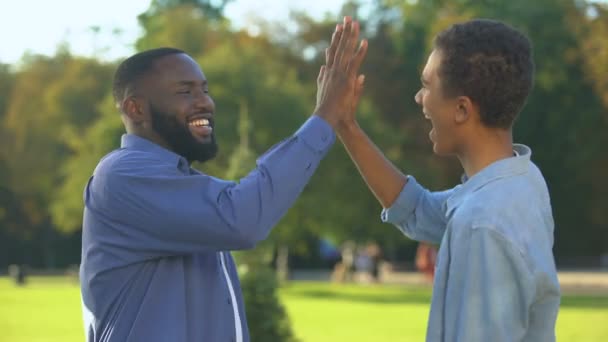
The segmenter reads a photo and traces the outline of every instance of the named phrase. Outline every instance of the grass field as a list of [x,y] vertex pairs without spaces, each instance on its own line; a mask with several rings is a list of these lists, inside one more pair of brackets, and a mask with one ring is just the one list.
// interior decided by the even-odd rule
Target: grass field
[[[296,335],[304,342],[346,341],[350,342],[385,341],[423,341],[425,332],[430,299],[430,290],[426,288],[395,286],[384,286],[335,285],[323,283],[310,283],[296,282],[284,287],[280,293],[289,313]],[[16,288],[7,278],[0,278],[0,342],[74,342],[83,340],[79,290],[76,284],[63,278],[32,278],[26,288]],[[608,341],[608,297],[568,296],[563,298],[557,326],[558,341],[603,342]]]

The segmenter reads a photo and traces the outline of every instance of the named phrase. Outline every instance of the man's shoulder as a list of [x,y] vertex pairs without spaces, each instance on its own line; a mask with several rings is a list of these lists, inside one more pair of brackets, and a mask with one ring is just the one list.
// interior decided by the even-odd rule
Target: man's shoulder
[[172,177],[178,174],[178,170],[176,166],[172,166],[166,161],[151,153],[137,150],[120,148],[109,153],[100,160],[95,169],[89,185],[89,190],[98,193],[101,191],[111,197],[143,183],[133,181],[137,179],[142,180],[146,180],[146,184],[154,184],[154,179],[165,176]]
[[97,177],[105,177],[120,173],[129,173],[147,169],[151,167],[157,168],[162,167],[168,167],[172,165],[153,153],[144,151],[131,149],[119,148],[102,157],[95,169],[94,175]]

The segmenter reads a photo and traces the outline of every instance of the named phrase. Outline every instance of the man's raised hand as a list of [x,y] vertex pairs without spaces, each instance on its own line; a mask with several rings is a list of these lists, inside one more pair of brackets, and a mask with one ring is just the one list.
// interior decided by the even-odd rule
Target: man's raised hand
[[317,103],[314,113],[324,119],[335,128],[346,120],[354,119],[354,115],[363,87],[364,76],[357,74],[367,51],[367,40],[362,40],[359,45],[359,23],[346,16],[343,24],[337,25],[330,46],[326,51],[326,64],[322,66],[317,81],[318,88],[317,93]]

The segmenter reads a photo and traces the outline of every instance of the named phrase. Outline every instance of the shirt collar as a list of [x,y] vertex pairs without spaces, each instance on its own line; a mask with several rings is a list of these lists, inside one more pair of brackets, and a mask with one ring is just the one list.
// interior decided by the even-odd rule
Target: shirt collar
[[164,161],[166,161],[177,167],[180,171],[188,173],[189,171],[189,164],[185,158],[145,138],[132,134],[123,134],[121,138],[121,148],[142,151],[154,154]]
[[448,216],[465,200],[467,196],[489,183],[499,179],[527,172],[531,156],[531,149],[525,145],[519,144],[513,144],[514,156],[506,159],[499,160],[491,164],[470,178],[463,174],[462,181],[464,183],[456,187],[453,194],[447,199],[447,212]]

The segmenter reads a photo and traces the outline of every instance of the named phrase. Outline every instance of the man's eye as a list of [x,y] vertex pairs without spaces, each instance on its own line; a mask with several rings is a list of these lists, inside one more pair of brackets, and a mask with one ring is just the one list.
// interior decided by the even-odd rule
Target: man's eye
[[180,94],[190,94],[191,92],[189,89],[187,90],[181,90],[176,93]]

